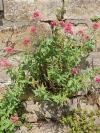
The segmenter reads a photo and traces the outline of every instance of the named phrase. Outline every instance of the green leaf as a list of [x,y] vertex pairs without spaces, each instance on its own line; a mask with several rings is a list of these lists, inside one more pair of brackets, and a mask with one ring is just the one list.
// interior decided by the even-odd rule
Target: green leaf
[[59,15],[60,11],[59,8],[58,10],[57,8],[56,11]]
[[68,82],[68,87],[72,87],[71,86],[73,83],[72,79],[71,81],[70,79]]
[[67,6],[67,3],[64,3],[64,6]]
[[23,65],[22,70],[28,70],[28,65]]

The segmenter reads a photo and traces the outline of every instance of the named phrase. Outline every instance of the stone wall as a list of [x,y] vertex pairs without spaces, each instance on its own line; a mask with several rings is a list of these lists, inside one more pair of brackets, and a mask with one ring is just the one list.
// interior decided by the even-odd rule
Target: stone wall
[[[15,65],[16,66],[17,64],[13,62],[13,58],[11,57],[18,55],[20,52],[25,50],[23,46],[23,39],[28,37],[31,38],[30,32],[30,28],[34,25],[34,23],[31,18],[34,11],[39,11],[42,17],[42,21],[39,23],[37,23],[38,29],[42,26],[40,25],[44,25],[44,27],[43,29],[46,33],[46,35],[51,35],[51,33],[50,22],[55,20],[57,15],[56,10],[57,9],[61,9],[66,2],[68,3],[67,7],[64,7],[64,11],[65,10],[62,18],[68,22],[72,23],[72,28],[75,34],[79,29],[84,29],[82,30],[87,31],[87,28],[91,28],[92,20],[91,22],[92,17],[96,16],[100,19],[100,0],[74,0],[55,0],[57,1],[51,0],[5,0],[3,1],[4,7],[4,19],[2,19],[3,25],[4,26],[0,26],[0,59],[6,59],[10,61],[10,63]],[[98,55],[96,58],[97,53],[99,56],[100,44],[99,37],[97,37],[98,44],[95,46],[95,50],[93,53],[93,55],[95,55],[94,59],[92,55],[92,59],[91,56],[92,52],[89,57],[90,60],[89,61],[93,60],[94,66],[96,66],[96,63],[99,67],[99,59]],[[0,84],[3,85],[10,82],[10,80],[9,76],[6,76],[4,71],[1,71],[0,69]],[[12,46],[14,49],[12,53],[8,54],[6,53],[5,48],[9,46]],[[98,22],[100,25],[100,21]]]
[[[18,58],[18,54],[23,51],[25,50],[23,46],[23,39],[26,38],[31,38],[30,32],[30,28],[34,25],[34,23],[31,18],[32,15],[34,11],[39,11],[41,15],[42,19],[42,21],[38,23],[37,22],[38,30],[42,24],[43,25],[44,25],[43,29],[46,33],[46,35],[51,35],[52,31],[50,27],[50,22],[55,20],[57,16],[56,9],[61,9],[66,2],[68,4],[68,6],[64,8],[64,13],[62,17],[63,17],[64,21],[66,20],[68,22],[72,23],[72,28],[75,33],[80,29],[84,30],[86,32],[87,28],[91,28],[92,21],[91,19],[96,16],[98,16],[99,20],[99,25],[100,23],[100,0],[4,0],[4,17],[2,20],[3,24],[0,28],[0,59],[7,60],[12,64],[18,67],[18,63],[13,60],[14,56]],[[46,103],[40,108],[40,106],[36,106],[36,104],[34,104],[34,97],[31,98],[33,99],[23,99],[27,101],[25,102],[20,103],[26,108],[26,112],[30,112],[29,113],[25,118],[27,122],[33,122],[37,121],[39,117],[44,117],[44,115],[49,118],[54,117],[60,117],[61,115],[65,110],[61,111],[56,106],[53,111],[52,108]],[[100,37],[96,37],[98,42],[96,46],[94,51],[90,53],[88,57],[82,62],[81,69],[88,69],[90,64],[91,65],[99,68],[100,64],[100,57],[99,59],[100,53]],[[7,76],[5,71],[0,70],[0,86],[8,85],[11,81],[9,76],[8,74]],[[73,99],[72,105],[70,102],[69,112],[73,107],[77,107],[77,97],[76,99]],[[6,46],[7,47],[11,45],[14,49],[11,53],[7,54],[5,50]],[[97,104],[96,104],[92,106],[89,104],[88,108],[91,110],[97,110],[98,108]],[[86,103],[82,101],[81,103],[82,107],[86,107]],[[57,111],[59,112],[55,115],[56,114],[51,114],[51,112],[54,112]],[[99,28],[99,34],[100,32],[100,26]],[[99,86],[96,88],[100,88]]]

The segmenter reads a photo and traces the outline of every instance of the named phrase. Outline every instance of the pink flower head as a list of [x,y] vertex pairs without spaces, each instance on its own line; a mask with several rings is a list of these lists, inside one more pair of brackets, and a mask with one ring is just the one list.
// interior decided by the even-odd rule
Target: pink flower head
[[29,38],[25,38],[23,44],[27,44],[30,40]]
[[32,18],[32,20],[35,20],[36,19],[33,15]]
[[70,32],[68,33],[73,34],[72,29],[71,31],[71,26],[73,26],[69,23],[67,23],[66,25],[65,23],[64,32],[68,31],[66,32]]
[[72,68],[72,72],[76,73],[77,69],[76,68]]
[[64,99],[63,102],[65,103],[67,100],[68,99]]
[[47,36],[44,37],[47,38]]
[[63,49],[62,45],[60,48]]
[[70,32],[71,32],[71,27],[66,26],[65,28],[64,26],[64,32],[67,32],[65,31]]
[[73,35],[74,34],[72,30],[69,32],[69,33]]
[[66,22],[65,27],[71,27],[73,25],[71,23],[67,23]]
[[37,36],[38,36],[38,34],[34,34]]
[[9,51],[13,51],[12,47],[7,47],[6,50],[8,54]]
[[86,35],[85,37],[86,39],[90,39],[90,36]]
[[56,21],[54,21],[50,23],[52,28],[55,26],[57,26],[57,25]]
[[30,46],[30,43],[28,43],[28,46]]
[[4,70],[6,66],[6,69],[10,68],[11,66],[6,59],[5,61],[0,59],[0,67],[4,68],[2,69]]
[[4,88],[2,86],[0,89],[0,95],[4,90]]
[[96,82],[99,83],[100,81],[100,80],[97,76],[96,78]]
[[38,17],[39,16],[39,12],[34,12],[33,15],[34,17]]
[[31,34],[36,33],[34,32],[38,32],[37,31],[36,27],[32,27],[30,31]]
[[99,73],[99,70],[97,70],[96,73]]
[[16,113],[15,116],[11,115],[11,121],[15,123],[16,126],[18,122],[18,117]]
[[92,24],[91,25],[92,27],[96,29],[99,27],[99,24],[95,22]]
[[41,16],[36,19],[38,19],[42,20],[42,17]]
[[83,30],[79,30],[78,32],[79,34],[83,34],[84,33]]
[[63,26],[64,24],[64,22],[62,21],[58,21],[60,22],[60,26]]
[[81,47],[84,48],[84,46]]
[[60,31],[58,34],[59,35],[61,35]]

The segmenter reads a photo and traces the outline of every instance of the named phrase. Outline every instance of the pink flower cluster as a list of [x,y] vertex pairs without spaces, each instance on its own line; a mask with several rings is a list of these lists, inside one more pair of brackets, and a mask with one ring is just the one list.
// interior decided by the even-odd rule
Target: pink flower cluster
[[86,35],[85,38],[89,40],[90,40],[90,36],[88,35]]
[[92,24],[91,25],[92,27],[96,29],[99,27],[99,24],[95,22]]
[[58,34],[59,35],[61,35],[60,31]]
[[84,35],[84,31],[83,30],[79,30],[77,34],[76,32],[76,36],[78,34],[80,34]]
[[54,26],[58,26],[57,25],[56,21],[54,21],[50,23],[52,28],[54,28]]
[[96,81],[98,84],[100,81],[100,80],[97,76]]
[[30,31],[31,35],[32,34],[37,32],[37,28],[36,27],[32,27]]
[[70,69],[72,70],[72,72],[76,73],[77,69],[75,68]]
[[61,50],[63,49],[62,45],[61,48],[60,46]]
[[64,28],[64,32],[68,32],[73,35],[73,31],[71,30],[71,26],[73,26],[69,23],[66,23]]
[[27,44],[28,43],[28,46],[31,44],[29,43],[28,42],[31,40],[29,38],[25,38],[23,44]]
[[18,125],[18,118],[17,114],[15,114],[15,118],[12,114],[11,117],[11,121],[15,123],[15,125]]
[[68,99],[64,99],[62,103],[64,102],[64,104],[67,100]]
[[39,12],[36,12],[36,10],[33,14],[34,17],[38,17],[39,16]]
[[7,69],[11,67],[11,66],[6,59],[5,61],[0,59],[0,67],[2,67],[4,71],[5,67]]
[[13,51],[12,47],[7,47],[6,50],[8,54],[9,51]]
[[64,24],[64,22],[62,21],[58,21],[60,22],[60,26],[63,26]]
[[43,17],[39,16],[39,12],[34,12],[32,18],[32,20],[39,19],[41,20],[42,18]]
[[0,89],[0,95],[4,90],[4,88],[2,86]]

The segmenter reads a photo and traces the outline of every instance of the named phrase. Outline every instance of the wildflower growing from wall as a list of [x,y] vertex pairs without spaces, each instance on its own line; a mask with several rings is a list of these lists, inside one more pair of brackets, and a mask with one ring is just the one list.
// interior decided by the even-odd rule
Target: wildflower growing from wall
[[73,25],[71,23],[67,23],[66,22],[65,27],[71,27]]
[[58,34],[59,35],[61,35],[60,31]]
[[62,21],[58,21],[60,22],[60,26],[63,26],[64,24],[64,22]]
[[39,12],[34,12],[33,15],[34,17],[38,17],[39,16]]
[[7,60],[1,60],[0,58],[0,69],[2,67],[4,71],[5,67],[7,69],[11,67],[12,65],[9,64]]
[[73,35],[73,32],[71,28],[72,25],[69,23],[67,23],[66,25],[65,23],[64,32],[68,32]]
[[50,23],[52,28],[54,28],[54,26],[57,26],[57,23],[54,21]]
[[42,18],[43,17],[39,16],[39,12],[34,12],[32,18],[32,20],[36,20],[37,19],[42,20]]
[[30,31],[31,35],[32,34],[37,32],[37,28],[36,27],[32,27]]
[[72,72],[76,73],[77,69],[75,68],[70,69],[72,70]]
[[16,113],[15,116],[11,115],[11,120],[14,124],[15,122],[15,125],[18,125],[18,117]]
[[60,48],[63,49],[62,45]]
[[90,36],[88,35],[86,35],[85,38],[89,40],[90,40]]
[[67,100],[68,99],[64,99],[63,102],[65,103]]
[[99,83],[100,81],[100,80],[97,76],[96,78],[96,82]]
[[27,40],[25,37],[23,44],[26,44],[30,41],[28,37]]
[[84,33],[83,30],[79,30],[78,33],[83,34]]
[[7,47],[6,50],[8,54],[9,51],[13,51],[12,47]]
[[4,88],[2,86],[0,89],[0,95],[4,90]]
[[36,18],[42,20],[42,19],[41,15],[40,17],[38,17]]
[[99,27],[99,24],[95,22],[92,24],[91,25],[92,27],[96,29]]

